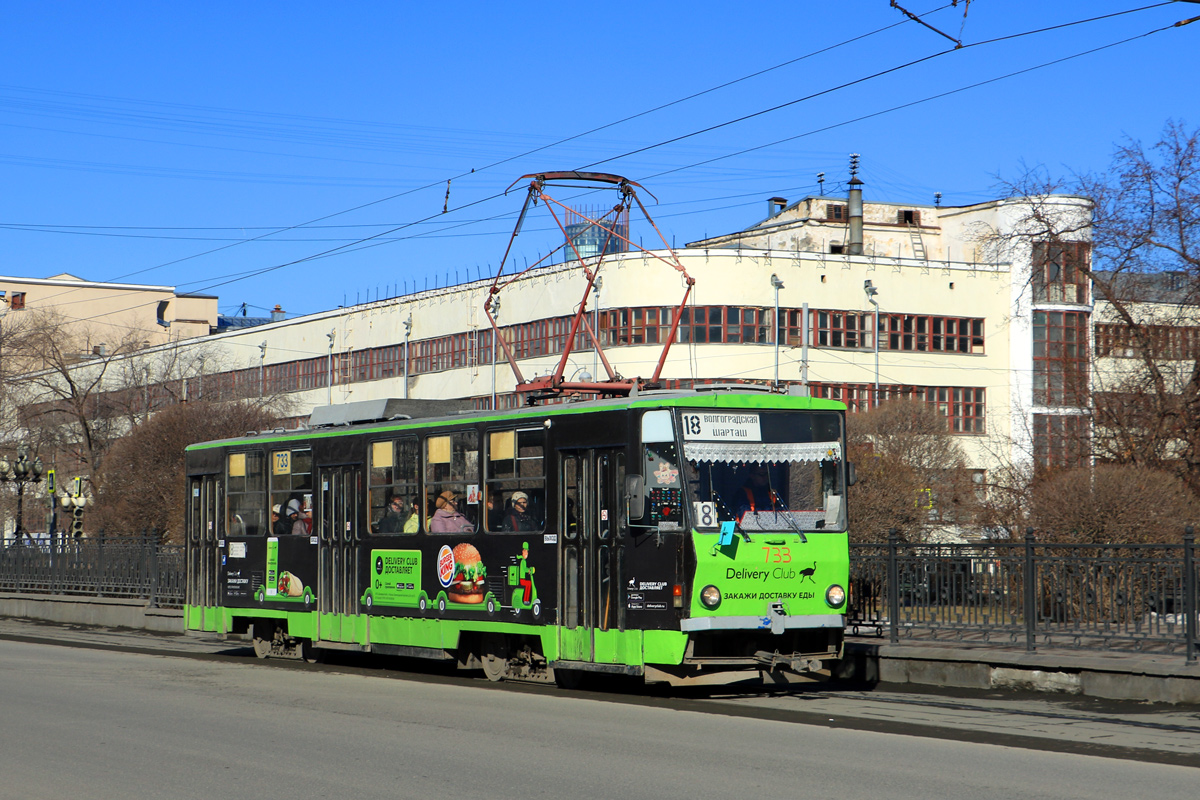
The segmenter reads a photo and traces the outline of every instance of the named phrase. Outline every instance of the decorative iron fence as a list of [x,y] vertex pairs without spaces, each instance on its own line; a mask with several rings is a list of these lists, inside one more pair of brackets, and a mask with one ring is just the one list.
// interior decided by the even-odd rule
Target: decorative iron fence
[[[1189,527],[1182,544],[1114,545],[1073,545],[1039,544],[1029,532],[1023,542],[1001,542],[978,545],[908,545],[891,536],[888,544],[852,545],[848,633],[889,637],[890,641],[940,641],[1027,648],[1063,647],[1185,654],[1188,661],[1196,660],[1200,586],[1194,534]],[[145,599],[150,606],[181,607],[185,596],[185,555],[183,546],[160,544],[156,536],[71,539],[55,548],[20,543],[0,550],[0,591]]]
[[887,544],[851,545],[851,588],[847,622],[850,635],[887,635],[893,644],[903,640],[947,641],[1022,647],[1031,651],[1043,646],[1184,654],[1188,662],[1196,659],[1198,587],[1194,532],[1188,527],[1183,544],[1107,545],[1039,544],[1028,531],[1023,542],[1002,542],[979,545],[911,545],[899,542],[893,532]]
[[69,539],[55,543],[21,541],[0,550],[0,591],[39,594],[75,595],[143,599],[152,607],[182,607],[185,593],[185,555],[183,546],[160,543],[156,534],[132,537]]

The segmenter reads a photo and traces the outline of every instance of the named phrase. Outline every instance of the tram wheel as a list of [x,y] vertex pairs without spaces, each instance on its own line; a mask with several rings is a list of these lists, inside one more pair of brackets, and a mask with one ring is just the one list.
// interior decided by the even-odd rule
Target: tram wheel
[[319,663],[322,659],[323,651],[315,647],[312,641],[308,639],[305,639],[300,641],[300,651],[301,657],[306,663],[313,664]]
[[501,634],[488,633],[483,635],[480,647],[480,659],[484,673],[489,681],[496,682],[503,680],[506,676],[508,671],[508,647],[506,638]]
[[265,659],[270,656],[273,644],[274,634],[274,625],[267,623],[257,622],[252,625],[252,639],[253,647],[256,657],[260,659]]

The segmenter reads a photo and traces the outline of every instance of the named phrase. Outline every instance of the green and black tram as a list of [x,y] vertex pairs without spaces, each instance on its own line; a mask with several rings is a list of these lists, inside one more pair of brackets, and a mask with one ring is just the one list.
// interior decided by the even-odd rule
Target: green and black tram
[[322,648],[454,660],[463,668],[482,669],[490,679],[563,680],[585,671],[619,673],[675,683],[731,681],[759,674],[772,681],[826,669],[841,655],[848,574],[846,486],[854,480],[845,455],[845,407],[836,401],[738,389],[640,393],[622,399],[423,417],[408,400],[348,405],[348,418],[295,431],[275,431],[192,445],[187,450],[188,531],[186,629],[251,638],[259,656],[315,657]]

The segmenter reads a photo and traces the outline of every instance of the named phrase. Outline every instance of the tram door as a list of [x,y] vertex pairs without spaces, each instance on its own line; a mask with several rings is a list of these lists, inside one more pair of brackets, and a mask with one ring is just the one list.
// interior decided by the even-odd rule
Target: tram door
[[205,622],[211,624],[212,620],[205,619],[204,615],[212,613],[211,609],[221,604],[219,550],[217,545],[219,534],[218,528],[221,515],[221,485],[216,475],[192,477],[189,490],[187,558],[188,562],[187,605],[200,608],[201,619],[188,621],[206,630]]
[[[321,468],[319,476],[318,534],[320,541],[320,564],[318,594],[318,608],[323,615],[358,614],[358,600],[356,590],[356,573],[358,561],[358,542],[361,535],[360,510],[363,494],[361,466],[351,465]],[[340,631],[336,620],[322,621],[322,638],[344,639],[352,631]]]
[[596,633],[619,627],[620,570],[619,543],[625,466],[623,449],[617,448],[564,451],[560,453],[561,476],[560,529],[563,533],[560,600],[561,616],[559,658],[565,660],[590,661],[597,660]]

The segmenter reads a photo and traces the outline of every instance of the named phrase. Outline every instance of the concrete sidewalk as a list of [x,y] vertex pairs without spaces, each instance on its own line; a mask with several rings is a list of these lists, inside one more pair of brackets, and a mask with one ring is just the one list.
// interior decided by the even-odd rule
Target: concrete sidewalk
[[1134,652],[1043,648],[1029,653],[1023,648],[912,640],[896,644],[872,637],[847,637],[845,660],[836,677],[844,681],[953,687],[977,689],[1009,688],[1066,693],[1109,699],[1200,705],[1200,663],[1186,663],[1184,654],[1151,654]]

